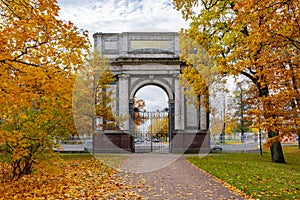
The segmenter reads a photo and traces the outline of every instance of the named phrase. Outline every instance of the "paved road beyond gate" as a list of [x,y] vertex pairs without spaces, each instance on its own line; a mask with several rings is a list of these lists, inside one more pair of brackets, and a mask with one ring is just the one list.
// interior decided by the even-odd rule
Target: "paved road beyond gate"
[[168,109],[161,111],[135,111],[134,116],[135,125],[134,130],[134,151],[137,153],[146,153],[148,152],[167,153],[170,151],[170,137],[169,118]]

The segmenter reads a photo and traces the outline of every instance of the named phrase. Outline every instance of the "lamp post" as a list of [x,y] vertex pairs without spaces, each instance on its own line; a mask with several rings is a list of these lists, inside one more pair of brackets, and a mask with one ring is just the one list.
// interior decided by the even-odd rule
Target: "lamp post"
[[169,119],[169,108],[166,107],[164,110],[164,112],[165,112],[167,117],[166,118],[165,120],[167,120],[168,127],[167,125],[168,129],[166,130],[165,141],[165,142],[169,142],[170,140],[169,135],[170,137],[170,131],[169,133],[170,128]]
[[223,122],[222,132],[220,136],[220,143],[225,143],[225,130],[226,126],[225,119],[225,104],[226,106],[225,99],[225,93],[223,96],[223,112],[221,113],[221,117],[224,119],[222,120]]
[[241,117],[240,115],[241,131],[241,142],[243,143],[245,138],[244,137],[245,128],[244,127],[244,107],[243,96],[243,92],[242,83],[240,83],[242,82],[238,83],[238,86],[240,90],[240,111]]
[[152,121],[152,117],[153,117],[151,112],[149,112],[150,120],[150,127],[151,125],[150,129],[150,133],[151,131],[150,136],[150,152],[152,152],[153,148],[152,143],[153,129],[152,125],[153,127]]

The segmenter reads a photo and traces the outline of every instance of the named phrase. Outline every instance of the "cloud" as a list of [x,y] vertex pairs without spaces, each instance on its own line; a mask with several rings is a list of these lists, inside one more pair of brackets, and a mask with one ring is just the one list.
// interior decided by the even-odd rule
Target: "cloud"
[[168,104],[168,97],[165,91],[157,86],[154,86],[150,85],[148,86],[142,87],[141,89],[137,91],[136,96],[138,99],[142,99],[145,101],[146,105],[145,109],[149,111],[163,110],[164,108],[169,107]]
[[[61,9],[60,12],[60,19],[73,22],[79,29],[89,30],[89,33],[91,42],[93,43],[92,35],[97,32],[110,32],[117,33],[135,31],[170,31],[175,32],[181,30],[179,29],[188,27],[188,23],[183,20],[180,12],[174,9],[171,0],[58,0],[58,3]],[[139,97],[146,101],[146,109],[149,110],[163,109],[168,107],[168,98],[164,91],[156,88],[148,89],[144,88],[138,92]]]
[[188,23],[183,20],[179,11],[176,11],[173,7],[171,0],[112,0],[57,0],[61,8],[60,15],[60,19],[72,21],[78,28],[88,30],[92,34],[98,32],[114,32],[118,33],[123,32],[127,32],[138,29],[150,28],[161,29],[172,31],[178,31],[183,27],[187,28]]

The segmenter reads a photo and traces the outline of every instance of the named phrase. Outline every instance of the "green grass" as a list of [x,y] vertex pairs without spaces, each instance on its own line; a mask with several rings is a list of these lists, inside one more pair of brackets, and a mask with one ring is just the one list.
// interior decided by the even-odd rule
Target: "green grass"
[[205,157],[201,158],[197,156],[187,157],[188,160],[200,168],[220,179],[237,188],[256,199],[300,199],[300,150],[296,147],[284,147],[284,154],[287,164],[280,164],[271,162],[270,152],[265,153],[262,157],[256,153],[244,153],[226,154],[224,153],[212,156],[209,155]]
[[78,159],[89,159],[93,157],[93,155],[88,153],[68,153],[66,154],[59,154],[60,157],[65,160]]
[[115,168],[119,168],[122,162],[126,159],[127,159],[127,156],[122,155],[106,154],[96,154],[95,157],[103,163],[109,166],[110,167]]
[[117,168],[120,167],[121,163],[128,157],[122,155],[108,154],[97,154],[93,155],[88,153],[80,153],[78,154],[62,154],[60,155],[62,159],[66,160],[75,159],[86,159],[95,158],[101,162],[102,163],[108,166],[113,168]]

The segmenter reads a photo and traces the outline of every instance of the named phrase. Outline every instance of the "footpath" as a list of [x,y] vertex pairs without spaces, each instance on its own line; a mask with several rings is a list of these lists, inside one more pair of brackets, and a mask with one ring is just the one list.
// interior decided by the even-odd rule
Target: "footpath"
[[216,200],[241,199],[245,199],[245,198],[227,188],[221,183],[216,180],[213,176],[198,169],[187,161],[185,160],[184,156],[179,156],[167,154],[132,154],[122,165],[120,170],[116,176],[121,177],[124,184],[137,185],[137,187],[132,188],[133,192],[143,196],[143,199],[160,200],[162,199],[167,200],[167,199],[174,200],[181,199],[194,200],[205,200],[212,199]]

